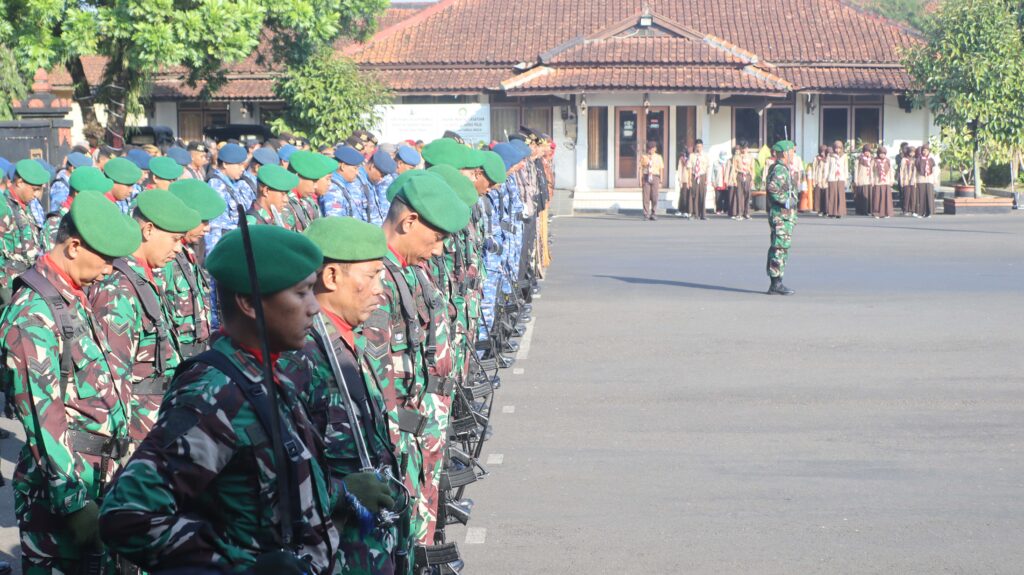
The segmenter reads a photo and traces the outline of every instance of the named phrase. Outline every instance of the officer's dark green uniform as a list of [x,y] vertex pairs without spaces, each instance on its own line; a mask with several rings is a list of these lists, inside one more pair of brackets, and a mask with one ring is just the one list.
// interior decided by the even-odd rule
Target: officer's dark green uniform
[[788,140],[782,140],[774,145],[775,161],[770,167],[765,179],[768,205],[768,217],[771,230],[771,245],[768,252],[767,271],[771,284],[767,294],[790,295],[795,293],[783,285],[782,280],[788,257],[788,251],[791,245],[792,232],[797,220],[798,206],[797,190],[792,176],[785,160],[788,153],[795,149],[795,144]]

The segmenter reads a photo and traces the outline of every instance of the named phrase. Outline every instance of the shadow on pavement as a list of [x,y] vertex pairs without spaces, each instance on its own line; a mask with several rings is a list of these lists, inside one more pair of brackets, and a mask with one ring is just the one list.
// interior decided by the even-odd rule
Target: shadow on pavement
[[687,288],[720,291],[736,293],[755,294],[763,295],[765,291],[750,290],[730,287],[679,281],[647,278],[628,277],[608,275],[596,275],[592,277],[606,278],[613,279],[627,283],[646,285],[662,285]]

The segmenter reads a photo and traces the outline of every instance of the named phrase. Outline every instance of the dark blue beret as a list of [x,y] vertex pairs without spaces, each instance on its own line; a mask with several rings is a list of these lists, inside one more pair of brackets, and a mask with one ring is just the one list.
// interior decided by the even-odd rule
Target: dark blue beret
[[394,174],[397,170],[397,165],[394,159],[387,153],[381,150],[377,150],[372,157],[372,161],[374,165],[382,174],[387,175]]
[[244,163],[248,156],[247,151],[240,144],[228,143],[221,148],[218,154],[218,160],[223,163],[234,164]]
[[280,159],[278,153],[270,147],[262,147],[253,152],[253,159],[261,165],[280,165]]
[[67,155],[67,163],[73,167],[92,166],[93,162],[90,157],[80,152],[73,152]]
[[417,150],[407,145],[401,145],[397,147],[396,157],[406,164],[413,166],[418,166],[422,161],[421,156]]
[[336,147],[334,155],[335,159],[340,162],[349,165],[356,166],[360,165],[364,162],[364,158],[361,153],[351,147],[346,145]]
[[125,157],[137,166],[140,170],[149,170],[149,162],[152,158],[150,154],[141,149],[135,148],[129,150]]
[[188,166],[191,162],[191,154],[185,149],[175,145],[167,150],[166,155],[172,159],[181,166]]

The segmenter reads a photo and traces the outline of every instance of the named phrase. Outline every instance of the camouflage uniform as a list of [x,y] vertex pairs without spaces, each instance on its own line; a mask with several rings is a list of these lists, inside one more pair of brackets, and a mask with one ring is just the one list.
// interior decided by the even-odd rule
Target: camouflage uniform
[[10,293],[13,280],[17,275],[31,267],[42,253],[41,230],[28,206],[21,203],[13,196],[13,192],[8,191],[4,196],[4,202],[0,203],[0,253],[3,259],[3,268],[0,274],[0,293]]
[[319,207],[313,198],[298,198],[292,193],[288,193],[288,221],[291,229],[298,231],[304,231],[312,221],[320,217]]
[[[65,330],[72,329],[75,335],[66,339],[60,336],[53,311],[40,294],[26,286],[20,288],[0,319],[0,337],[4,368],[12,379],[13,401],[17,416],[25,428],[27,440],[20,453],[13,480],[15,511],[21,533],[23,571],[26,575],[50,573],[76,573],[80,554],[65,526],[65,518],[99,497],[101,484],[111,480],[118,464],[82,444],[100,438],[124,441],[128,433],[130,391],[115,358],[105,352],[111,347],[90,309],[86,296],[44,256],[33,268],[54,287],[67,305],[74,325],[61,325]],[[68,354],[70,373],[62,382],[62,351]]]
[[358,178],[349,183],[336,171],[331,177],[331,183],[327,191],[320,199],[321,212],[325,217],[336,216],[349,216],[364,221],[369,221],[367,210],[367,204],[363,189]]
[[484,204],[486,213],[484,240],[486,249],[484,251],[484,264],[485,276],[483,284],[481,307],[481,315],[483,319],[479,328],[479,338],[485,338],[494,325],[498,288],[502,283],[503,273],[503,251],[507,246],[506,235],[510,234],[511,224],[505,209],[504,192],[504,186],[489,191],[484,199]]
[[[328,469],[333,479],[343,480],[347,475],[360,471],[362,466],[340,388],[324,347],[325,343],[311,334],[300,354],[310,367],[311,377],[307,385],[298,389],[298,395],[306,405],[311,420],[323,439]],[[371,368],[368,358],[355,347],[355,339],[346,339],[342,334],[343,328],[326,313],[322,312],[327,332],[327,344],[333,346],[343,370],[350,395],[357,409],[371,464],[376,469],[387,465],[398,478],[402,475],[396,467],[395,448],[388,430],[387,409],[377,379],[377,372]],[[395,565],[393,554],[397,547],[398,531],[396,526],[377,527],[366,537],[361,536],[358,522],[350,519],[341,530],[341,552],[344,557],[344,574],[377,575],[394,573]],[[401,520],[409,522],[407,513]]]
[[40,242],[42,246],[42,252],[48,252],[54,247],[56,235],[60,223],[63,218],[70,210],[70,204],[62,205],[56,210],[47,215],[40,231]]
[[[101,508],[101,531],[106,545],[149,571],[172,567],[217,566],[232,572],[250,568],[261,553],[280,550],[280,494],[277,490],[277,470],[291,469],[296,523],[295,542],[300,546],[299,555],[309,555],[313,574],[334,573],[338,534],[331,518],[336,492],[330,485],[314,429],[292,389],[305,387],[309,374],[304,362],[279,360],[275,372],[278,406],[285,442],[297,446],[290,465],[275,460],[271,442],[254,407],[238,384],[214,367],[199,363],[175,375],[155,427],[133,456],[112,487]],[[241,348],[228,337],[215,337],[211,347],[224,355],[253,384],[263,381],[262,366],[257,356]]]
[[49,212],[55,212],[55,206],[61,206],[70,194],[70,187],[69,182],[70,176],[66,169],[60,171],[54,180],[50,185],[49,192]]
[[215,169],[211,173],[208,183],[226,202],[227,210],[222,214],[210,222],[210,231],[206,237],[206,247],[207,255],[213,249],[223,234],[237,227],[237,215],[236,206],[240,203],[247,211],[256,199],[256,193],[247,180],[243,178],[236,181],[231,180],[228,176],[219,170]]
[[257,224],[275,225],[283,227],[287,229],[294,229],[294,218],[289,218],[287,214],[279,213],[275,207],[271,206],[269,210],[254,202],[246,213],[246,216],[250,225]]
[[428,261],[425,267],[417,267],[416,271],[423,292],[426,316],[421,315],[422,326],[427,336],[421,346],[427,373],[427,381],[422,402],[427,422],[420,444],[423,455],[423,479],[417,501],[414,524],[422,524],[419,540],[420,545],[434,545],[440,495],[439,488],[449,424],[453,389],[452,383],[453,353],[451,338],[451,328],[452,310],[449,301],[450,287],[448,274],[442,262],[437,262],[436,258]]
[[211,334],[209,299],[210,281],[206,271],[201,264],[195,251],[191,245],[185,244],[183,249],[163,270],[163,275],[165,288],[164,294],[173,332],[176,336],[182,358],[187,359],[207,348]]
[[390,202],[387,197],[387,191],[391,184],[394,180],[395,176],[391,174],[383,176],[381,180],[374,186],[377,197],[377,201],[383,215],[386,217],[390,208]]
[[[423,475],[421,443],[427,421],[422,399],[426,382],[426,368],[421,346],[426,337],[420,320],[428,315],[415,267],[404,265],[392,251],[386,253],[381,305],[361,327],[360,350],[370,363],[386,404],[390,436],[406,485],[413,497],[418,497]],[[400,542],[411,553],[411,545],[422,538],[427,527],[424,522],[413,519],[408,540]]]
[[[163,279],[142,265],[134,258],[119,258],[115,263],[114,272],[96,285],[90,292],[90,298],[100,326],[111,346],[111,353],[126,370],[132,386],[130,437],[135,442],[141,441],[155,424],[167,382],[180,361],[177,343],[170,332],[171,316],[165,297]],[[146,308],[142,299],[143,290],[149,290],[158,308],[152,316]]]
[[767,273],[770,278],[781,278],[784,273],[791,241],[792,232],[797,220],[798,206],[797,192],[789,169],[780,163],[772,164],[767,182],[768,218],[771,231],[771,246],[768,252],[767,267]]
[[365,200],[367,213],[366,217],[368,222],[378,226],[382,225],[387,213],[385,204],[382,205],[378,187],[371,183],[364,167],[360,167],[358,174],[357,179],[362,191],[362,195]]

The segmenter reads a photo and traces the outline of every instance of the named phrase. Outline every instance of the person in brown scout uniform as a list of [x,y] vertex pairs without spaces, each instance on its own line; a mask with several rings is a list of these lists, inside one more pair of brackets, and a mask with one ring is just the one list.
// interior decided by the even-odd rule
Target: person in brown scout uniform
[[657,219],[656,214],[658,206],[659,192],[664,175],[664,161],[657,148],[657,143],[649,142],[647,146],[647,153],[641,156],[640,163],[642,182],[643,215],[645,219],[653,221]]
[[872,184],[870,196],[870,204],[871,214],[875,219],[891,217],[893,212],[892,188],[894,180],[894,170],[887,156],[887,151],[884,146],[880,146],[872,163]]

